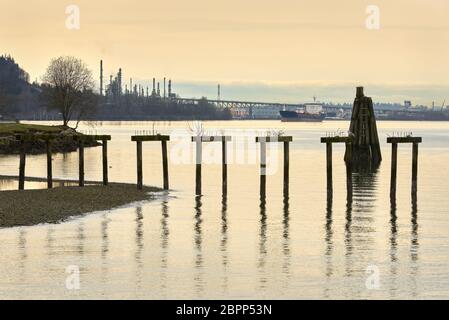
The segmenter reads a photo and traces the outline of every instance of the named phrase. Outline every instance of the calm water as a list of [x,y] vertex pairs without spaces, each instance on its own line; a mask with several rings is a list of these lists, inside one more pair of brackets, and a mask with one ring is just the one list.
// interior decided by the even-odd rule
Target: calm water
[[[291,170],[290,199],[285,203],[282,194],[282,170],[274,165],[267,179],[267,204],[265,209],[260,209],[257,151],[252,138],[246,143],[231,144],[228,196],[223,199],[221,191],[221,168],[217,161],[203,165],[203,197],[194,197],[194,165],[183,152],[181,141],[170,142],[170,179],[172,191],[168,194],[161,193],[155,201],[134,204],[107,212],[99,212],[56,225],[42,225],[31,227],[0,229],[0,298],[148,298],[152,299],[207,298],[449,298],[449,169],[449,123],[407,122],[378,122],[384,160],[378,172],[367,175],[354,175],[354,196],[352,204],[346,203],[345,173],[342,146],[334,147],[334,203],[326,202],[325,151],[318,138],[328,131],[348,128],[348,122],[327,122],[319,124],[283,123],[276,121],[235,121],[231,122],[204,122],[207,132],[244,136],[254,134],[254,130],[282,129],[295,138],[290,148]],[[99,133],[111,134],[113,139],[109,145],[110,181],[135,182],[135,146],[128,138],[138,130],[152,130],[153,123],[137,122],[97,123],[95,129]],[[416,207],[411,202],[411,146],[399,146],[397,209],[391,208],[389,199],[390,147],[384,142],[391,131],[413,131],[416,136],[423,136],[424,142],[420,145],[418,195]],[[144,184],[162,186],[160,147],[158,143],[145,143],[144,148]],[[54,177],[77,179],[77,153],[54,155]],[[85,151],[86,180],[101,180],[101,148],[90,148]],[[46,156],[28,156],[27,176],[45,177]],[[1,174],[18,175],[18,156],[2,156],[0,160]],[[80,268],[80,290],[68,290],[65,283],[68,276],[66,269],[70,264]],[[161,133],[181,133],[188,128],[187,123],[161,123],[155,125]],[[209,144],[204,151],[206,160],[220,159],[220,145]],[[367,286],[368,269],[378,271],[379,287]],[[270,159],[280,165],[282,151],[270,150]],[[1,181],[0,187],[4,190],[16,188],[16,182]],[[38,183],[27,183],[26,188],[40,187]]]

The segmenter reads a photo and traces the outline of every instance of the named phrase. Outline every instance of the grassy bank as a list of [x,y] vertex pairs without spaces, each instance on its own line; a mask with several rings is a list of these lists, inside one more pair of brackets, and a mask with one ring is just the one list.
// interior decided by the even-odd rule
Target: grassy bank
[[137,201],[150,200],[153,198],[152,193],[161,190],[153,187],[146,187],[142,190],[137,190],[136,185],[120,184],[112,184],[108,186],[64,187],[46,190],[4,191],[0,192],[0,227],[29,226],[44,223],[56,223],[64,220],[72,216],[76,216],[96,211],[108,210],[114,208]]
[[[60,125],[52,126],[31,124],[11,123],[0,123],[0,154],[16,154],[20,153],[20,142],[17,140],[16,135],[21,134],[53,134],[58,136],[58,138],[52,141],[52,152],[57,153],[72,152],[77,150],[77,142],[73,140],[73,136],[82,134],[77,132],[73,129],[65,126]],[[37,154],[46,153],[46,145],[45,141],[37,140],[39,141],[27,142],[25,146],[26,153],[31,154]],[[97,143],[94,139],[85,141],[85,146],[88,147],[101,145]]]

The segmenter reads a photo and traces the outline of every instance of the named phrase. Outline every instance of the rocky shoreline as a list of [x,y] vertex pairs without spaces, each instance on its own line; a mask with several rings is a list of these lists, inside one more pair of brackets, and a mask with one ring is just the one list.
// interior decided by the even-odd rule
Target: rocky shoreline
[[[73,152],[77,150],[78,144],[73,137],[83,135],[72,128],[63,126],[48,126],[40,125],[18,124],[13,123],[11,124],[0,124],[0,154],[8,155],[11,154],[19,154],[21,151],[21,143],[16,136],[23,134],[48,134],[57,135],[56,139],[52,140],[52,153],[62,153]],[[25,143],[25,152],[28,154],[41,154],[46,153],[46,142],[43,140],[37,140],[35,141],[30,141]],[[84,147],[94,147],[102,144],[92,139],[84,139]]]

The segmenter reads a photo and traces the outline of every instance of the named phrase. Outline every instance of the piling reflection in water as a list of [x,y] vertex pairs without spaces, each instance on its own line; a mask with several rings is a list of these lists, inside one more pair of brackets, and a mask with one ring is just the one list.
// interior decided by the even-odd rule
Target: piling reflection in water
[[259,272],[259,289],[266,289],[267,281],[267,277],[265,267],[266,267],[267,251],[266,244],[267,246],[267,223],[266,202],[264,197],[260,203],[260,215],[259,248],[259,253],[258,264],[257,264]]
[[195,214],[194,221],[195,219],[194,228],[194,240],[195,252],[196,250],[194,265],[196,273],[194,277],[195,288],[198,296],[201,297],[204,291],[203,257],[202,246],[202,222],[203,224],[202,215],[202,196],[198,194],[195,198]]
[[144,248],[144,240],[143,221],[144,217],[143,216],[142,208],[139,204],[135,209],[136,213],[135,223],[136,221],[135,238],[136,250],[135,254],[136,270],[136,285],[139,290],[141,288],[142,280],[142,272],[143,266],[142,255]]
[[222,199],[221,222],[221,235],[220,248],[222,261],[223,273],[223,281],[222,288],[225,293],[228,289],[228,230],[227,207],[227,196],[225,191],[223,191]]
[[163,199],[161,203],[162,214],[161,223],[161,282],[161,288],[164,294],[167,287],[167,277],[168,261],[169,239],[169,226],[168,222],[169,216],[168,209],[169,211],[168,202],[168,194],[164,193]]

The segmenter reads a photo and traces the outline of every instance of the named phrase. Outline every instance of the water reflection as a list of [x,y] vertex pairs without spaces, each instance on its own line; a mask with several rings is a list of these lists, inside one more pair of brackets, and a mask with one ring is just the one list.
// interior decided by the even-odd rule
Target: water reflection
[[163,198],[161,205],[162,212],[161,225],[161,284],[161,288],[165,294],[167,287],[167,280],[168,258],[169,233],[168,217],[169,219],[168,209],[169,211],[168,202],[168,194],[166,193]]
[[333,221],[332,217],[333,213],[333,208],[332,210],[333,202],[332,197],[328,197],[327,201],[326,210],[325,236],[325,250],[324,255],[326,268],[325,266],[326,285],[324,289],[324,297],[329,299],[329,293],[331,285],[330,280],[333,274],[333,266],[332,262],[333,248],[333,232],[332,227]]
[[260,203],[260,216],[259,247],[259,251],[258,268],[260,276],[259,284],[261,289],[265,289],[267,285],[267,279],[265,267],[266,267],[267,251],[267,247],[266,249],[267,243],[267,222],[266,205],[266,201],[264,197]]
[[390,279],[389,283],[390,287],[390,297],[395,299],[397,288],[397,283],[396,283],[398,271],[398,241],[397,212],[397,208],[395,200],[391,198],[390,219],[390,275]]
[[283,237],[282,250],[284,258],[282,268],[283,273],[286,277],[286,281],[284,287],[288,285],[291,277],[290,271],[291,261],[290,237],[290,209],[289,198],[288,194],[285,194],[283,200]]
[[228,289],[228,247],[227,249],[228,243],[228,230],[227,207],[227,196],[224,192],[222,198],[221,222],[221,235],[220,248],[222,261],[223,271],[223,283],[222,288],[225,293]]
[[195,219],[194,228],[194,243],[196,252],[194,264],[196,273],[194,277],[195,288],[198,296],[202,296],[204,290],[203,269],[203,263],[202,240],[203,242],[202,233],[202,222],[203,224],[202,215],[202,197],[202,195],[195,196],[195,214],[194,221]]
[[18,236],[19,236],[18,240],[19,256],[19,262],[18,266],[19,272],[19,279],[22,283],[25,279],[26,263],[28,255],[27,250],[27,242],[26,237],[27,233],[24,228],[20,228]]
[[411,293],[413,297],[417,297],[418,293],[417,278],[419,271],[418,251],[419,247],[418,230],[418,211],[417,198],[415,194],[412,199],[411,222],[411,244],[410,248],[411,268],[411,273],[410,271],[411,279],[411,284],[412,286]]
[[135,220],[136,224],[135,235],[136,250],[135,254],[136,270],[136,284],[138,291],[141,287],[142,279],[142,272],[143,266],[142,255],[144,247],[144,243],[143,220],[143,215],[142,208],[139,204],[136,209],[136,216]]

